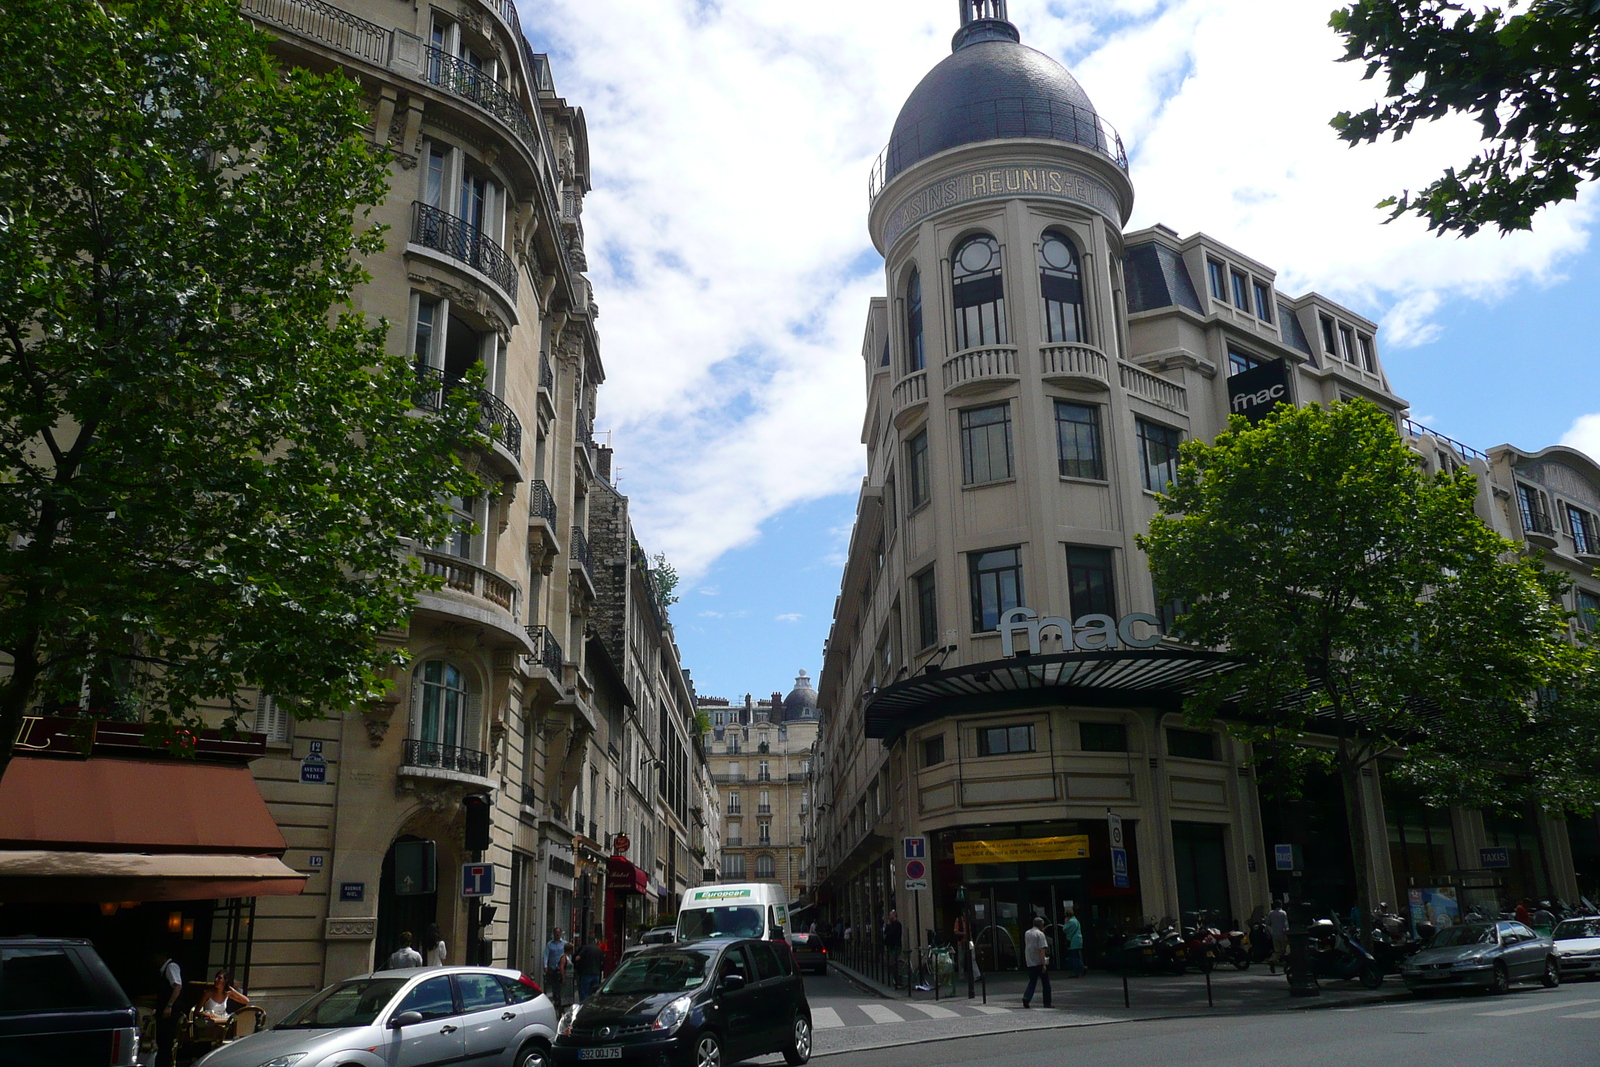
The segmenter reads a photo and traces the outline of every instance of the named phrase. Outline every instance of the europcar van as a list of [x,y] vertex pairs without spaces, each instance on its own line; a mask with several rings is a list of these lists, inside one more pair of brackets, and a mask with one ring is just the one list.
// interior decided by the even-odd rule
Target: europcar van
[[691,888],[685,892],[678,917],[676,934],[678,941],[731,938],[757,938],[784,941],[790,931],[789,910],[785,893],[780,886],[768,883],[732,883]]

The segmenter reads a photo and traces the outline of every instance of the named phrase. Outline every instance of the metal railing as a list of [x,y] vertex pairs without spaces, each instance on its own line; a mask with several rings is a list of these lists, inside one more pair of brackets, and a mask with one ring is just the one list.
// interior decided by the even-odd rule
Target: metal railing
[[949,390],[968,381],[1014,377],[1019,374],[1016,346],[987,346],[959,352],[945,360],[942,365],[944,389]]
[[[485,389],[480,389],[476,399],[479,406],[478,430],[492,440],[498,441],[520,462],[522,431],[519,418],[503,400]],[[449,392],[462,386],[462,379],[449,379],[442,370],[417,363],[414,369],[419,382],[413,396],[413,403],[422,410],[437,412],[442,411]]]
[[581,527],[574,525],[571,529],[571,541],[569,547],[569,556],[575,562],[579,563],[591,582],[593,581],[593,563],[591,549],[584,531]]
[[1464,457],[1480,459],[1487,463],[1489,458],[1486,453],[1417,423],[1408,416],[1402,419],[1402,429],[1407,435],[1415,437],[1430,436],[1448,445]]
[[512,130],[527,147],[537,155],[540,151],[538,136],[519,100],[482,70],[431,45],[425,48],[425,73],[429,82],[474,104],[495,117]]
[[1046,345],[1040,349],[1040,373],[1042,377],[1088,378],[1109,385],[1108,362],[1107,357],[1093,346],[1075,343]]
[[766,804],[758,804],[757,809],[757,814],[768,815],[772,813],[772,807],[770,803]]
[[546,482],[540,478],[533,481],[530,493],[530,513],[533,517],[544,520],[553,528],[557,525],[558,507],[555,499]]
[[593,429],[592,423],[587,413],[580,407],[576,412],[575,427],[575,443],[588,451],[594,451]]
[[535,664],[543,667],[559,680],[562,675],[562,669],[564,654],[561,646],[550,629],[542,625],[531,625],[526,627],[526,631],[535,650],[533,656],[529,657]]
[[1118,132],[1094,111],[1067,103],[1017,96],[977,102],[944,111],[935,119],[896,129],[894,137],[874,161],[869,179],[869,200],[875,200],[886,185],[902,171],[933,154],[958,145],[1007,138],[1036,138],[1074,143],[1102,154],[1124,172],[1128,170],[1128,157]]
[[553,396],[555,391],[554,374],[547,357],[541,354],[539,370],[539,388],[548,392]]
[[389,30],[360,18],[322,0],[241,0],[241,9],[244,14],[301,36],[330,46],[345,53],[381,66],[387,66],[390,56],[391,35]]
[[1187,392],[1185,387],[1126,363],[1119,363],[1121,385],[1131,393],[1158,405],[1180,413],[1187,413]]
[[517,591],[514,584],[470,560],[436,551],[424,551],[419,554],[425,575],[441,578],[446,587],[488,600],[514,615]]
[[500,245],[465,220],[423,202],[415,202],[411,239],[412,243],[438,252],[470,266],[484,275],[503,291],[514,304],[517,296],[517,270],[511,258]]
[[521,788],[521,803],[525,806],[532,808],[537,807],[538,801],[538,796],[535,787],[532,783],[524,783]]
[[479,777],[486,777],[488,768],[488,756],[487,752],[433,742],[407,738],[404,743],[402,766],[446,770]]

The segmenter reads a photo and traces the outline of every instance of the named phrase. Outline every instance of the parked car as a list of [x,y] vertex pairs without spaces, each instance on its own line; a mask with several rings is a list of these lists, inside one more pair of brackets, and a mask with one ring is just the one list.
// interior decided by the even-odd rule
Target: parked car
[[561,1018],[551,1058],[560,1066],[606,1060],[654,1064],[671,1062],[697,1067],[720,1067],[767,1053],[781,1052],[790,1065],[805,1064],[811,1055],[812,1021],[803,983],[791,953],[769,941],[743,938],[692,941],[646,948],[627,956],[594,996],[568,1008]]
[[1565,919],[1556,925],[1552,935],[1560,966],[1562,977],[1600,977],[1600,917],[1588,916]]
[[281,1063],[304,1067],[419,1067],[462,1062],[492,1064],[496,1067],[544,1067],[557,1022],[554,1005],[531,978],[518,972],[477,966],[380,971],[331,985],[291,1011],[273,1027],[225,1045],[198,1061],[206,1067],[253,1067]]
[[1521,923],[1512,921],[1458,924],[1440,929],[1426,947],[1411,957],[1402,967],[1403,982],[1415,993],[1433,989],[1470,987],[1494,993],[1506,993],[1514,982],[1537,980],[1552,988],[1560,984],[1561,972],[1555,943]]
[[805,933],[791,934],[788,940],[796,961],[802,971],[809,970],[813,973],[823,975],[827,974],[827,949],[820,935]]
[[7,1067],[60,1067],[67,1064],[104,1064],[121,1067],[138,1063],[137,1014],[128,997],[89,941],[76,939],[0,938],[0,1062]]

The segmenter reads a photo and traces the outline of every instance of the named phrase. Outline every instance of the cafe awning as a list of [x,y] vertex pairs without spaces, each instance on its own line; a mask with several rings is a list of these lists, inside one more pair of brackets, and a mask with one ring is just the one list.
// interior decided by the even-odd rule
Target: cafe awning
[[0,780],[0,899],[56,901],[155,901],[299,894],[307,880],[280,861],[286,845],[248,767],[191,760],[147,760],[104,758],[17,757]]
[[638,893],[642,894],[649,891],[648,874],[624,858],[617,856],[607,858],[607,888],[613,891]]

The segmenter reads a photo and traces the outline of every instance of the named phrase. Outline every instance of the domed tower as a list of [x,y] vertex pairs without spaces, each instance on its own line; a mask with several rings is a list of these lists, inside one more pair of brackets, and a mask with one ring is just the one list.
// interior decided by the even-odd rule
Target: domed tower
[[782,721],[787,722],[805,719],[813,719],[817,717],[817,694],[805,670],[801,668],[794,683],[794,687],[783,701]]

